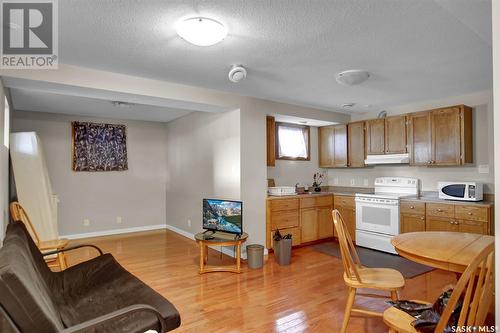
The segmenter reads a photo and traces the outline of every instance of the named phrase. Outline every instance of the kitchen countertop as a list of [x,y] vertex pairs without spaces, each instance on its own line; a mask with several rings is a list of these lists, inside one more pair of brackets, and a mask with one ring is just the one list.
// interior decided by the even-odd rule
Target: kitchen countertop
[[420,201],[428,203],[441,203],[445,204],[464,205],[493,206],[493,201],[486,201],[486,200],[474,202],[475,201],[466,201],[450,200],[446,200],[439,198],[437,191],[432,193],[426,193],[420,196],[409,197],[401,198],[401,201]]
[[286,196],[268,196],[268,200],[280,199],[293,198],[301,198],[314,196],[335,195],[353,196],[357,193],[373,193],[373,188],[344,187],[340,187],[332,186],[330,187],[324,187],[321,192],[315,192],[303,194],[290,195]]

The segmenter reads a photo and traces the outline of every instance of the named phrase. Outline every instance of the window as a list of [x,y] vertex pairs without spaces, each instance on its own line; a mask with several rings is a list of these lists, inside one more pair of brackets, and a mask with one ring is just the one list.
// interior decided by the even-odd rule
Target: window
[[297,160],[310,160],[309,149],[309,126],[304,126],[285,123],[276,123],[276,159]]
[[10,110],[8,101],[6,97],[5,96],[4,103],[4,147],[9,148],[10,125]]

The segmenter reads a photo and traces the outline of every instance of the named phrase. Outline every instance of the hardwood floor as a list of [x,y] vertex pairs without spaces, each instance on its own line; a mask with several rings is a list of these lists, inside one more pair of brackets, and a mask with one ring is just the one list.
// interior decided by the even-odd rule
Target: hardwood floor
[[[72,241],[71,245],[79,243],[91,243],[99,246],[106,252],[111,252],[125,268],[170,300],[181,313],[182,325],[176,332],[338,332],[342,322],[347,290],[343,282],[341,260],[316,251],[308,247],[293,250],[292,264],[288,266],[277,266],[271,254],[262,270],[250,270],[243,263],[243,274],[221,273],[198,274],[198,262],[199,249],[195,242],[170,231],[150,232]],[[406,299],[434,300],[446,284],[455,281],[455,274],[436,270],[407,281],[401,296]],[[381,318],[368,318],[353,314],[348,327],[348,332],[388,332]],[[380,312],[387,307],[383,300],[357,296],[356,305]],[[80,250],[69,255],[69,265],[94,256],[92,250]],[[230,258],[210,249],[208,263],[231,263]]]

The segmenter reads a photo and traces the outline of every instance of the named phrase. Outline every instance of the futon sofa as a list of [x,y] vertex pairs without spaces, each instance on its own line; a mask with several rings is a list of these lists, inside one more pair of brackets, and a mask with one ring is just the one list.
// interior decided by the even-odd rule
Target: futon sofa
[[47,266],[42,256],[22,222],[9,223],[0,253],[0,316],[12,326],[12,331],[26,333],[65,332],[144,332],[151,329],[160,332],[170,331],[180,326],[180,315],[174,306],[167,300],[127,271],[109,254],[102,254],[99,248],[92,246],[100,253],[97,257],[69,268],[61,272],[52,272]]

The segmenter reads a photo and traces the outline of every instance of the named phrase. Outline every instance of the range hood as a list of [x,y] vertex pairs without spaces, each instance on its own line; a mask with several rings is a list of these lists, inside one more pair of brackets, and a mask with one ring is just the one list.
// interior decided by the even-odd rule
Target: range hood
[[410,154],[407,153],[403,154],[396,154],[374,155],[367,155],[367,157],[365,160],[365,164],[369,165],[382,164],[408,164],[409,162],[409,155]]

